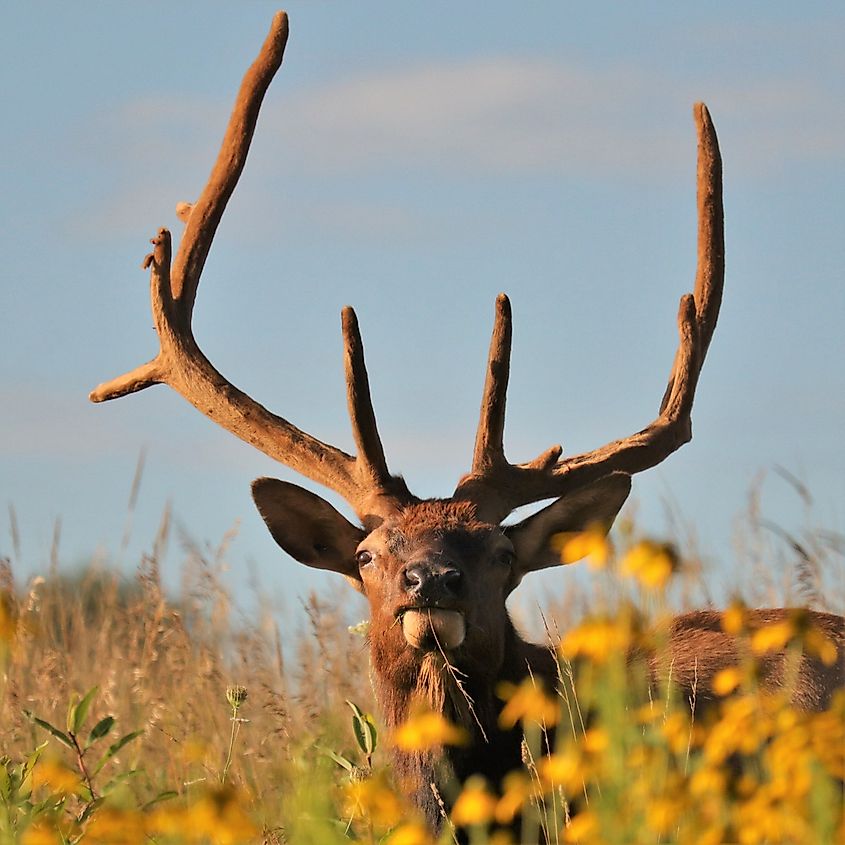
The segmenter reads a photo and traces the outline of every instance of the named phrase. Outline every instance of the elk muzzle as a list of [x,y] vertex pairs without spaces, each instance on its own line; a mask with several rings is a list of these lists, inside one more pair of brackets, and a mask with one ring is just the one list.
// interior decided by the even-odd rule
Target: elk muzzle
[[463,576],[460,570],[451,566],[435,563],[421,563],[407,566],[401,576],[406,593],[412,600],[420,602],[420,604],[438,606],[442,603],[456,600],[459,596],[463,582]]
[[442,649],[447,650],[459,647],[464,641],[466,630],[464,615],[453,607],[459,598],[464,581],[462,572],[453,566],[433,561],[408,564],[401,574],[403,588],[412,604],[400,613],[405,640],[414,648],[424,650]]

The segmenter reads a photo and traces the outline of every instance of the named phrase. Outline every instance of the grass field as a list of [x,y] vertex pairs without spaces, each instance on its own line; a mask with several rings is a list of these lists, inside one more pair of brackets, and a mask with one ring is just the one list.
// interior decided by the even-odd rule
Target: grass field
[[[214,574],[217,567],[196,550],[187,555],[179,597],[165,595],[158,570],[165,531],[129,579],[94,566],[73,575],[60,570],[18,585],[7,561],[0,572],[0,752],[0,843],[264,842],[325,843],[356,841],[416,845],[432,842],[390,776],[388,748],[393,740],[416,748],[460,739],[430,713],[417,715],[399,738],[382,736],[371,691],[365,639],[338,605],[314,595],[307,601],[300,630],[283,630],[268,612],[249,625],[233,623],[229,597]],[[508,702],[502,716],[525,727],[524,769],[513,773],[499,791],[482,780],[453,785],[456,802],[440,841],[455,842],[453,824],[475,845],[515,841],[498,828],[522,814],[521,840],[534,843],[541,828],[552,843],[821,843],[845,841],[840,783],[845,776],[845,698],[838,696],[829,712],[809,716],[791,708],[787,698],[762,694],[755,683],[755,661],[769,649],[808,651],[828,661],[830,645],[799,615],[777,629],[747,630],[740,601],[734,601],[724,623],[746,643],[742,662],[717,680],[724,702],[709,716],[667,691],[657,699],[632,678],[621,657],[629,646],[660,643],[660,622],[670,610],[702,601],[701,574],[694,555],[640,537],[632,526],[623,524],[614,534],[615,550],[584,536],[594,577],[546,609],[550,646],[558,650],[562,684],[557,693],[529,686],[501,691]],[[748,604],[804,604],[842,613],[842,538],[814,528],[790,537],[746,519],[743,571],[751,573],[742,591]],[[541,754],[542,727],[559,722],[557,745],[550,756]],[[762,556],[778,560],[779,578],[760,581]],[[576,555],[571,538],[560,544],[563,558]]]

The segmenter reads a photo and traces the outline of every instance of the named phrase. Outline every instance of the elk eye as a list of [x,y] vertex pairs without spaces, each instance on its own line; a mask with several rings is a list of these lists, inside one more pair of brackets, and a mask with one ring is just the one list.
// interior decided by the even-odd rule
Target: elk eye
[[366,550],[362,550],[356,553],[356,560],[359,566],[363,566],[368,564],[372,562],[373,558],[372,553]]
[[498,553],[495,558],[495,562],[499,565],[509,568],[513,565],[514,557],[513,552],[505,550]]

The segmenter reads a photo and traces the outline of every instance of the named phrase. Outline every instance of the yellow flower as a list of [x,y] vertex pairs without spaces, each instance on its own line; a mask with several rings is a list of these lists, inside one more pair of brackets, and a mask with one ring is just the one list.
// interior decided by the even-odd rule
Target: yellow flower
[[65,836],[67,832],[63,830],[63,826],[58,820],[50,821],[39,819],[25,829],[20,839],[21,845],[57,845],[65,840]]
[[755,631],[751,638],[751,649],[758,654],[782,650],[788,644],[795,634],[795,628],[792,619],[788,618],[777,622],[766,624]]
[[503,825],[510,824],[523,807],[531,798],[533,794],[533,788],[530,780],[525,772],[520,770],[515,770],[505,775],[503,793],[495,808],[495,820]]
[[564,842],[571,843],[587,842],[595,835],[598,830],[598,819],[589,811],[585,811],[576,815],[565,829],[564,834]]
[[468,738],[466,733],[463,729],[452,724],[441,715],[430,710],[420,708],[412,711],[407,721],[398,727],[393,736],[394,743],[399,749],[410,752],[427,750],[444,745],[461,745],[466,744]]
[[690,792],[693,796],[700,797],[706,794],[714,794],[718,795],[724,792],[726,784],[726,777],[725,773],[721,768],[712,766],[705,765],[693,774],[690,783]]
[[836,662],[838,655],[836,646],[830,638],[818,627],[812,626],[805,632],[803,639],[803,645],[808,654],[817,657],[825,666],[831,666]]
[[379,773],[370,778],[350,783],[345,787],[346,803],[346,814],[353,818],[366,818],[378,827],[391,828],[400,822],[406,814],[400,798],[390,786],[384,773]]
[[562,564],[570,564],[588,557],[588,562],[595,568],[604,568],[612,554],[613,549],[604,526],[597,524],[582,532],[565,532],[554,535],[551,539],[551,548],[559,553]]
[[719,671],[713,678],[712,688],[715,693],[720,696],[725,696],[730,694],[738,687],[742,680],[742,673],[738,667],[729,667]]
[[561,641],[560,650],[564,657],[570,660],[582,655],[595,662],[602,663],[612,656],[623,659],[631,643],[632,635],[629,626],[624,619],[614,620],[595,618],[584,622],[568,632]]
[[541,683],[537,679],[527,678],[518,685],[507,682],[500,683],[497,687],[497,695],[507,702],[501,712],[499,718],[499,726],[506,728],[513,727],[517,722],[534,721],[543,726],[551,726],[557,723],[559,716],[559,702],[545,691]]
[[467,781],[452,810],[452,821],[457,826],[470,826],[488,823],[494,816],[496,809],[497,802],[494,796],[490,793],[482,779],[478,777],[471,777]]
[[434,841],[427,827],[417,822],[406,822],[397,827],[390,835],[386,841],[385,845],[434,845]]
[[104,807],[97,810],[92,816],[85,829],[84,841],[101,845],[135,845],[146,840],[146,828],[144,816],[139,812],[108,807]]
[[573,794],[581,790],[586,769],[580,756],[573,750],[561,751],[542,758],[538,764],[538,771],[542,786],[548,791],[562,787],[566,793]]
[[661,836],[667,835],[675,826],[683,809],[679,801],[664,797],[651,799],[646,809],[646,817],[648,825],[654,832]]
[[744,603],[740,600],[734,600],[726,610],[722,614],[721,625],[723,630],[727,633],[735,636],[740,634],[745,630],[747,619],[747,609]]
[[658,589],[663,588],[673,573],[677,570],[679,563],[677,555],[669,545],[659,543],[649,540],[643,540],[634,545],[625,555],[621,561],[620,570],[623,574],[633,576],[644,586],[650,589]]
[[238,843],[252,841],[260,832],[248,816],[238,793],[231,789],[223,788],[207,792],[188,807],[184,827],[199,838],[206,837],[217,845],[234,845]]
[[676,710],[667,715],[661,727],[661,731],[671,751],[677,754],[683,753],[690,746],[692,728],[688,714],[684,711]]
[[663,718],[664,714],[662,707],[656,706],[654,701],[639,707],[636,712],[636,720],[638,724],[645,725],[651,724],[658,721]]
[[601,728],[590,728],[585,733],[582,741],[582,745],[585,751],[590,754],[602,754],[609,746],[609,738],[607,732]]
[[47,759],[38,761],[32,773],[32,781],[33,787],[44,786],[48,787],[52,793],[62,795],[77,794],[84,789],[82,782],[76,773],[56,760]]

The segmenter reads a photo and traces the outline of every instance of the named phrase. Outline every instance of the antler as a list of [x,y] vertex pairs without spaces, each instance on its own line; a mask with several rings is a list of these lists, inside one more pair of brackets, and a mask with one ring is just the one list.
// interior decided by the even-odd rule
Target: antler
[[383,514],[399,503],[413,499],[401,478],[393,478],[388,471],[373,411],[359,330],[353,309],[345,308],[342,314],[348,404],[358,456],[352,456],[305,433],[280,416],[275,415],[226,380],[205,357],[193,337],[191,319],[201,273],[219,222],[244,166],[264,95],[282,61],[288,34],[288,20],[285,12],[275,14],[269,33],[257,57],[245,75],[214,167],[200,198],[193,207],[181,203],[177,213],[188,223],[171,267],[171,238],[169,230],[161,228],[151,242],[155,248],[142,265],[150,270],[152,312],[161,347],[155,358],[130,372],[98,386],[88,397],[95,403],[117,398],[159,383],[167,384],[209,418],[271,457],[343,496],[362,518]]
[[680,340],[669,380],[657,418],[642,431],[583,454],[560,460],[561,446],[555,445],[529,463],[514,465],[507,462],[503,449],[503,433],[511,339],[511,314],[509,301],[503,294],[498,297],[480,417],[471,472],[460,481],[453,496],[474,501],[485,518],[498,522],[520,505],[561,496],[613,472],[636,473],[656,465],[692,438],[691,413],[696,385],[717,320],[724,282],[724,237],[721,174],[722,169],[717,137],[707,107],[698,102],[693,108],[698,137],[697,194],[698,216],[698,259],[694,293],[681,297],[678,318]]

